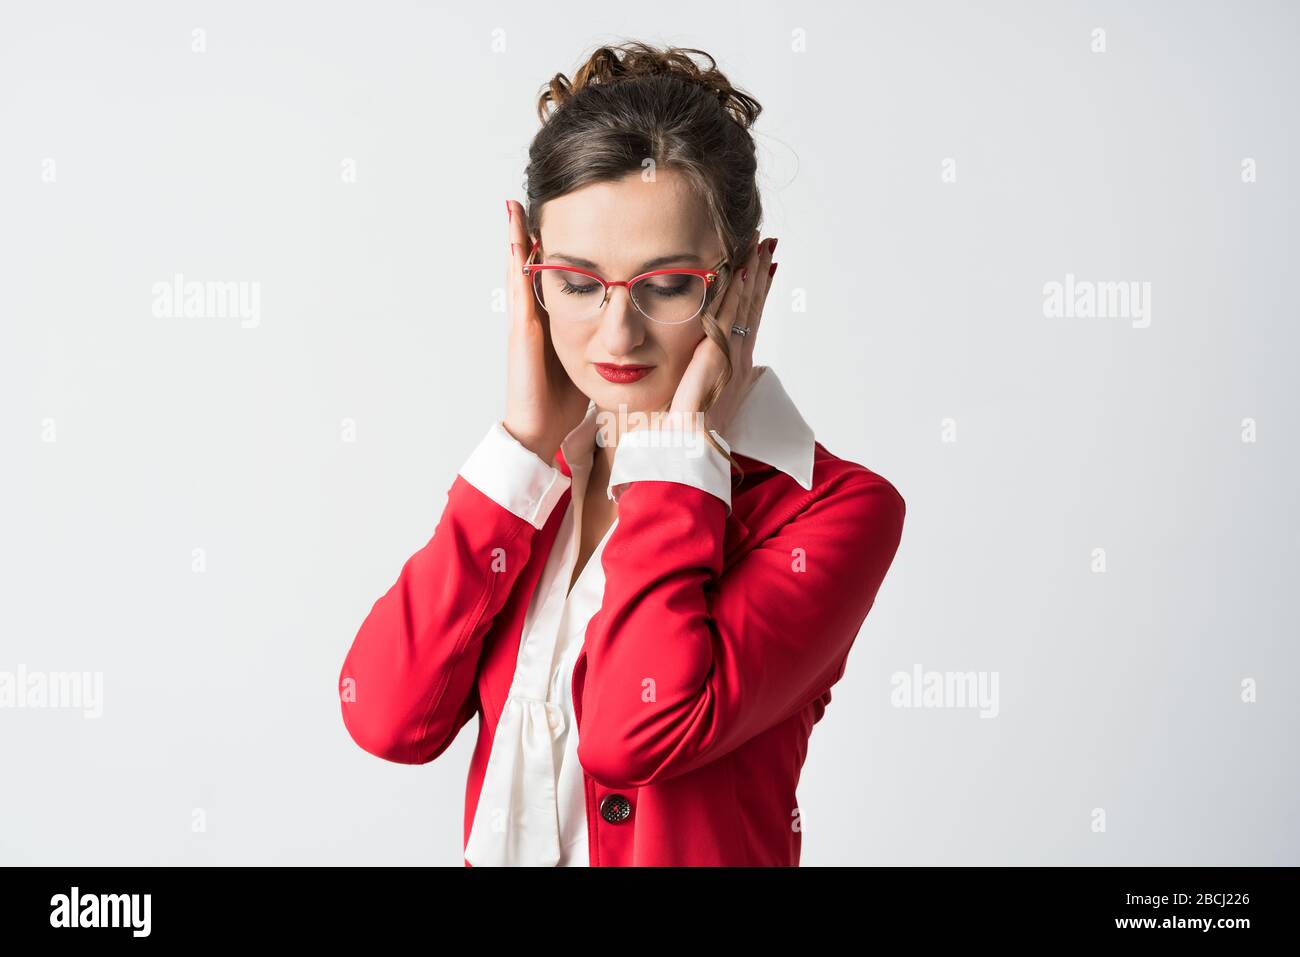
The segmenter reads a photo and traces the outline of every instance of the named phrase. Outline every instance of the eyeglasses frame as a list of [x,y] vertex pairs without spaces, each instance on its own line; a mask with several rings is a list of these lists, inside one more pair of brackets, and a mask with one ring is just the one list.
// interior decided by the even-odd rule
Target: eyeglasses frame
[[[539,305],[545,310],[545,305],[541,300],[534,277],[537,272],[547,270],[559,270],[581,274],[601,283],[604,290],[602,301],[593,311],[591,318],[598,316],[608,302],[614,287],[622,286],[628,289],[629,297],[637,311],[647,319],[660,325],[682,325],[695,319],[703,312],[708,299],[710,289],[717,280],[722,269],[728,266],[729,261],[726,256],[712,269],[667,268],[648,271],[625,281],[610,281],[592,271],[563,263],[534,263],[533,259],[541,244],[540,239],[535,239],[523,268],[523,274],[528,277]],[[631,289],[632,285],[644,279],[664,274],[687,274],[705,278],[705,292],[698,311],[687,319],[676,322],[664,322],[647,315],[636,301]]]

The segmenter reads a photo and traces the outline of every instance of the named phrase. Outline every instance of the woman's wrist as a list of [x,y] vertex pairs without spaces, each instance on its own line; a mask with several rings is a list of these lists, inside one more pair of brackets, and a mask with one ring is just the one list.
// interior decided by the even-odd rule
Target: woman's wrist
[[513,425],[508,418],[502,421],[503,428],[518,442],[545,462],[551,465],[559,448],[559,441],[547,436],[540,436],[527,430]]

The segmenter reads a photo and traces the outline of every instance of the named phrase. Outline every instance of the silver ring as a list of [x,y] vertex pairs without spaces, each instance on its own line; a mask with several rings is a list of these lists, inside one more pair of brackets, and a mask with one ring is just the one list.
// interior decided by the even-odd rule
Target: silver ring
[[731,329],[732,334],[740,335],[742,337],[747,336],[749,331],[747,328],[734,324]]

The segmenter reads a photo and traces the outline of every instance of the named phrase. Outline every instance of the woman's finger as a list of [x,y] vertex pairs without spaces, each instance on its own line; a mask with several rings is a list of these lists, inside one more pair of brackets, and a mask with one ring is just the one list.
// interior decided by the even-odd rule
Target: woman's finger
[[763,257],[766,240],[756,243],[746,261],[746,278],[744,284],[744,293],[735,321],[736,325],[747,330],[745,335],[732,340],[734,347],[732,351],[733,367],[736,371],[746,371],[752,352],[751,342],[755,333],[753,313],[755,302],[761,300],[763,272],[766,268]]
[[507,241],[507,266],[506,287],[512,321],[524,323],[533,317],[534,310],[529,308],[532,302],[531,279],[523,274],[523,266],[529,255],[530,244],[523,218],[523,212],[519,204],[511,200],[506,200],[506,209],[508,218]]
[[773,274],[773,256],[776,240],[770,238],[763,241],[757,267],[756,279],[750,298],[747,302],[747,327],[750,331],[746,337],[743,350],[748,364],[752,364],[752,358]]
[[731,326],[739,312],[739,308],[744,288],[741,276],[742,269],[745,265],[744,260],[734,264],[729,276],[725,290],[713,313],[717,326],[726,334],[730,334]]
[[512,321],[516,316],[515,302],[515,257],[512,245],[514,241],[513,226],[513,213],[511,201],[506,199],[507,225],[507,234],[505,248],[505,287],[508,300],[509,316]]
[[[738,271],[739,285],[735,312],[724,330],[728,335],[732,334],[731,329],[733,324],[747,329],[749,306],[755,284],[760,244],[754,243],[744,258]],[[733,366],[735,363],[736,354],[741,350],[736,348],[733,352]]]

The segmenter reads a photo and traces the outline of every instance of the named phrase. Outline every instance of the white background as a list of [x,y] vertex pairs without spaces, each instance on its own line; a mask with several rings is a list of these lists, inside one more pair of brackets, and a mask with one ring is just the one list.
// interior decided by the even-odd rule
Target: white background
[[[773,366],[827,449],[887,476],[909,505],[902,546],[814,736],[800,789],[805,864],[1298,864],[1297,771],[1296,468],[1298,12],[1288,3],[998,4],[572,3],[66,3],[6,5],[0,27],[0,669],[103,672],[103,717],[56,709],[0,709],[0,864],[461,863],[464,786],[475,723],[433,764],[401,767],[361,752],[343,729],[335,682],[362,618],[432,532],[457,469],[503,406],[505,316],[491,307],[503,279],[504,199],[519,198],[539,87],[602,43],[628,38],[701,47],[766,108],[757,125],[766,234],[780,237],[777,273],[755,359]],[[999,673],[999,715],[891,707],[891,673],[928,669]],[[1043,286],[1066,277],[1151,283],[1151,321],[1044,317]],[[154,317],[153,284],[186,279],[261,283],[261,322]],[[1258,702],[1241,702],[1242,680],[1257,681]],[[1257,421],[1258,441],[1242,442],[1244,418]],[[1257,182],[1242,182],[1243,159],[1256,160]],[[192,549],[205,549],[206,572],[192,572]]]

